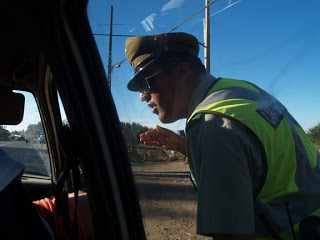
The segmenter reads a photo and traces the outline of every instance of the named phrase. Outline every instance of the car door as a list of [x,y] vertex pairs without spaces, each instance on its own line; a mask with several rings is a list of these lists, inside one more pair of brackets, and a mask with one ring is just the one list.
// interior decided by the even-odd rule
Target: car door
[[[7,49],[6,54],[0,59],[7,66],[13,66],[15,70],[20,66],[21,71],[13,70],[17,77],[11,78],[12,68],[10,67],[0,69],[9,76],[2,80],[1,85],[8,85],[13,89],[30,91],[34,95],[41,118],[46,139],[52,174],[46,187],[50,191],[44,194],[41,190],[41,182],[38,178],[28,187],[31,192],[40,191],[39,197],[50,195],[60,176],[66,170],[68,177],[68,188],[71,193],[74,189],[75,183],[72,177],[72,171],[64,167],[72,157],[77,164],[77,168],[81,170],[82,180],[88,196],[95,236],[95,239],[105,238],[112,239],[145,239],[139,205],[126,148],[122,136],[118,118],[110,91],[107,84],[106,77],[86,16],[86,1],[21,1],[17,0],[4,4],[3,8],[7,13],[3,17],[9,25],[6,29],[8,33],[6,38],[2,42],[2,47]],[[27,187],[29,178],[26,174],[24,182]],[[63,121],[62,112],[65,112],[67,123]],[[38,136],[39,143],[42,136]],[[58,103],[61,96],[61,104]]]

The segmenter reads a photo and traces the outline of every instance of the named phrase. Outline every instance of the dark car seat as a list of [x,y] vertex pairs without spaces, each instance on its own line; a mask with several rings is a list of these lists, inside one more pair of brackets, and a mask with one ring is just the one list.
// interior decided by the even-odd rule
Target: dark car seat
[[[13,176],[17,174],[12,171],[12,177],[8,177],[11,174],[6,172],[6,178],[2,180],[8,182],[0,184],[3,188],[0,192],[0,239],[52,239],[54,238],[51,230],[47,223],[43,220],[36,210],[29,196],[23,187],[20,176]],[[0,125],[15,125],[20,123],[23,117],[24,105],[24,96],[21,94],[12,92],[11,88],[0,86]],[[1,163],[6,164],[11,158],[0,148],[0,165],[4,171],[5,167]]]

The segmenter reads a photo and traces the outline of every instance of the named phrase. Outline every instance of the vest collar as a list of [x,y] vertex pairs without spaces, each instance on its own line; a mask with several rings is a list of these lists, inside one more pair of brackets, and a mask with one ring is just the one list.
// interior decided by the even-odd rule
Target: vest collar
[[187,119],[189,118],[196,108],[202,101],[207,93],[211,88],[216,80],[216,78],[209,74],[207,74],[202,77],[194,91],[191,97],[190,103],[189,103],[187,115]]

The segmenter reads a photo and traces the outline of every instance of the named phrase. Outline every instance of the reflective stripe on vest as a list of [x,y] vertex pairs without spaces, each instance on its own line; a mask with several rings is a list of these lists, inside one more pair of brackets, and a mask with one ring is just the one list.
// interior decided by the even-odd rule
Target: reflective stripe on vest
[[289,202],[289,207],[294,225],[298,224],[302,218],[315,212],[320,208],[320,174],[319,153],[305,133],[299,125],[280,102],[268,93],[252,84],[242,81],[230,79],[220,79],[209,92],[204,100],[197,108],[187,121],[187,126],[192,120],[194,116],[200,113],[210,113],[228,118],[242,126],[257,137],[264,149],[268,169],[265,182],[255,200],[255,218],[256,232],[257,236],[271,235],[258,215],[259,213],[263,213],[267,218],[276,232],[286,236],[285,231],[291,230],[285,206],[285,202]]

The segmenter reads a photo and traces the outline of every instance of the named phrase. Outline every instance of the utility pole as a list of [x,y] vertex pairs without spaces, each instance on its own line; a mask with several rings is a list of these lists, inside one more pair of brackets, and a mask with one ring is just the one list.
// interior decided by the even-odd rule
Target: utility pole
[[110,91],[111,89],[111,80],[112,64],[112,34],[113,18],[113,6],[111,6],[111,10],[110,25],[109,43],[109,49],[108,66],[108,75],[107,82],[108,80]]
[[[168,32],[168,33],[172,32],[195,16],[201,12],[205,9],[206,9],[205,14],[206,15],[204,21],[204,36],[205,58],[205,66],[208,73],[210,73],[210,9],[209,9],[211,5],[217,1],[218,0],[212,0],[212,2],[209,1],[211,0],[205,0],[206,2],[206,6],[201,9],[178,25]],[[116,67],[120,67],[120,66],[126,59],[126,58],[113,65],[111,65],[111,58],[110,61],[110,68],[111,70],[114,66]],[[128,36],[130,37],[134,35],[112,35],[114,36]],[[92,35],[97,35],[108,36],[107,34],[94,34]],[[110,37],[112,36],[111,30],[109,35]],[[235,3],[237,3],[241,1],[242,0],[239,0]],[[110,77],[110,82],[111,80],[111,75]],[[202,43],[199,44],[203,45]],[[112,21],[112,16],[111,19]],[[116,25],[118,24],[113,24]]]
[[207,73],[210,73],[210,7],[207,7],[209,3],[209,0],[205,0],[205,4],[206,6],[205,10],[204,27],[204,63]]

